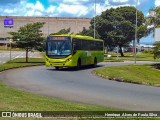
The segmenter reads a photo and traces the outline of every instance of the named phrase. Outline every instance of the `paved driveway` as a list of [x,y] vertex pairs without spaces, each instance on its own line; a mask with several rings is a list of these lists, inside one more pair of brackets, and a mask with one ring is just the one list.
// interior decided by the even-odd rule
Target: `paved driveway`
[[[74,71],[69,69],[56,70],[53,68],[47,68],[44,66],[40,66],[38,67],[30,67],[10,70],[0,73],[0,80],[3,80],[3,82],[10,86],[24,90],[43,95],[50,96],[67,100],[77,102],[106,106],[124,109],[129,110],[145,110],[149,111],[160,110],[160,87],[155,87],[126,83],[113,81],[101,78],[97,76],[91,74],[92,68],[83,69],[78,71]],[[133,60],[132,62],[128,62],[116,63],[106,63],[104,62],[99,64],[99,67],[133,64]],[[146,62],[136,62],[139,64],[148,63]]]
[[[1,64],[5,63],[10,60],[10,54],[11,55],[11,59],[20,58],[25,58],[26,54],[25,51],[11,51],[11,54],[10,53],[10,51],[0,51],[0,64]],[[41,58],[42,57],[40,53],[38,52],[29,52],[29,58]]]

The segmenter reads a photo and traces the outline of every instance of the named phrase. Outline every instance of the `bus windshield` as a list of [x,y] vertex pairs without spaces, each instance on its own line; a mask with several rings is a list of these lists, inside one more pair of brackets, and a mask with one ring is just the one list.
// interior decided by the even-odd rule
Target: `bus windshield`
[[55,57],[54,56],[56,57],[61,56],[67,56],[71,54],[71,41],[69,40],[51,40],[47,42],[47,55]]

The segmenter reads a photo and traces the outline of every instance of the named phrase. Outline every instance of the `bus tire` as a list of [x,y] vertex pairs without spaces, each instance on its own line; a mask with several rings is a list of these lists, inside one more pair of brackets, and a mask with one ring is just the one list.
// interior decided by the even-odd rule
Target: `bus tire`
[[78,59],[77,64],[76,70],[77,69],[78,71],[81,67],[81,59]]
[[55,67],[56,70],[59,70],[59,67]]
[[97,65],[97,58],[95,56],[94,61],[93,67],[96,67]]

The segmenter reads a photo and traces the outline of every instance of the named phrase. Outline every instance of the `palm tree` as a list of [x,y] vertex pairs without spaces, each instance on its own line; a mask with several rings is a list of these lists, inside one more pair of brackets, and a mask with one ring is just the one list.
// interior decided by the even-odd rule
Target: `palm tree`
[[153,53],[154,55],[154,59],[159,58],[160,58],[160,41],[158,41],[154,43]]
[[154,33],[155,32],[155,28],[156,28],[160,27],[160,6],[158,7],[154,8],[156,9],[151,9],[149,10],[149,14],[146,18],[146,23],[148,26],[148,33],[149,35],[152,31]]

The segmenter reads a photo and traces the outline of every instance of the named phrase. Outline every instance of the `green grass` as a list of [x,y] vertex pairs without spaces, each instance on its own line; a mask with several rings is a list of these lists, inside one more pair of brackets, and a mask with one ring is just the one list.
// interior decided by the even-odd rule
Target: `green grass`
[[[114,109],[105,107],[99,107],[99,106],[83,104],[70,102],[55,98],[54,98],[43,96],[38,95],[22,91],[11,88],[7,86],[0,82],[0,93],[1,91],[0,98],[0,111],[113,111],[118,109]],[[42,120],[42,118],[24,118],[22,119],[25,120]],[[12,120],[17,119],[21,120],[22,118],[7,118],[7,120]],[[2,120],[5,118],[0,118],[0,120]],[[43,120],[45,119],[49,119],[47,118],[43,118]],[[54,118],[49,118],[52,119]]]
[[54,98],[43,96],[38,95],[22,91],[11,88],[7,86],[2,83],[0,83],[0,92],[1,90],[0,99],[0,110],[7,111],[67,111],[82,110],[86,111],[101,110],[114,110],[114,109],[103,107],[99,107],[91,105],[81,104],[69,102],[55,98]]
[[[99,107],[92,105],[81,104],[69,102],[64,101],[59,99],[48,97],[37,95],[22,91],[17,90],[9,87],[0,82],[0,93],[1,91],[0,98],[0,110],[26,110],[35,111],[33,110],[40,111],[58,111],[77,110],[89,110],[87,111],[94,110],[114,110],[114,109],[103,107]],[[42,58],[30,58],[28,63],[25,63],[25,59],[23,58],[18,58],[20,59],[15,59],[11,61],[4,64],[0,65],[0,71],[1,71],[13,68],[23,67],[37,65],[43,65],[44,63],[44,59]]]
[[[141,61],[155,61],[159,62],[160,60],[160,59],[158,59],[154,60],[153,55],[152,53],[148,52],[149,53],[145,52],[140,52],[136,54],[136,60]],[[123,60],[128,60],[132,61],[135,60],[134,55],[133,57],[133,53],[124,53],[124,57],[121,57],[119,53],[119,55],[118,60],[125,61]],[[109,53],[108,54],[109,54],[113,57],[109,58],[107,58],[107,54],[105,56],[105,61],[112,60],[112,61],[117,60],[117,53],[113,52]]]
[[113,80],[119,81],[123,81],[133,83],[143,84],[147,85],[160,86],[160,70],[152,68],[154,67],[150,65],[128,65],[126,66],[121,66],[107,67],[98,69],[93,71],[93,72],[102,77],[107,78]]
[[44,61],[45,63],[44,58],[30,58],[28,59],[28,63],[26,63],[24,58],[18,58],[13,60],[12,60],[4,64],[1,64],[0,67],[0,71],[7,70],[8,69],[17,68],[31,66],[44,65]]
[[[0,98],[0,110],[3,111],[115,111],[120,109],[116,109],[104,107],[99,106],[91,105],[76,103],[71,102],[62,100],[57,98],[42,96],[35,94],[23,91],[17,90],[8,86],[7,86],[1,82],[0,83],[0,93],[1,91]],[[21,59],[16,59],[1,65],[0,66],[0,71],[1,71],[13,68],[23,67],[37,65],[43,65],[44,63],[44,59],[42,58],[35,58],[33,59],[29,58],[29,62],[27,63],[25,63],[25,59],[23,58],[19,58]],[[42,120],[41,118],[24,118],[23,119],[24,120]],[[134,118],[129,120],[149,120],[146,118],[147,119],[142,118]],[[11,120],[18,119],[22,119],[22,118],[7,118],[7,120]],[[52,119],[54,118],[44,118],[42,119],[45,120]],[[103,119],[93,119],[96,120],[105,120]],[[2,120],[5,118],[0,118],[0,120]],[[116,120],[122,120],[117,118]],[[83,120],[87,120],[85,119],[80,119]],[[68,120],[72,120],[74,119],[70,119]]]

